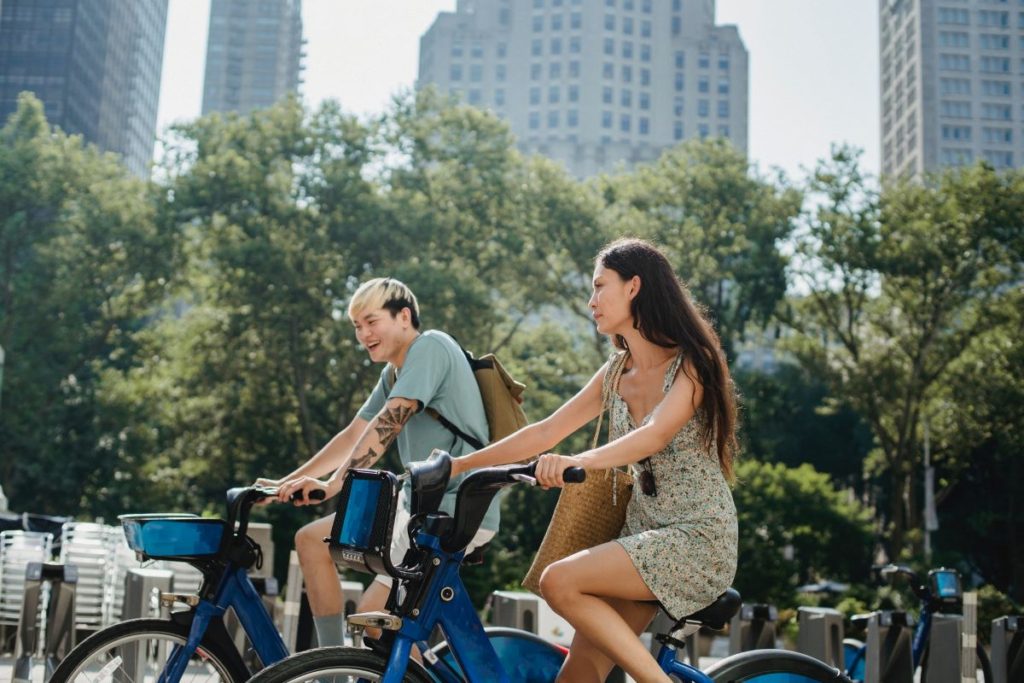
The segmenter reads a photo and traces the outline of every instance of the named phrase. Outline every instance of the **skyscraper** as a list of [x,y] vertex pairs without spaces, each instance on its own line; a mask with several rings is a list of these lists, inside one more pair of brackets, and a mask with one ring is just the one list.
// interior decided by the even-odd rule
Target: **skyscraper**
[[884,175],[914,175],[944,167],[966,165],[982,158],[998,169],[1024,166],[1024,95],[1024,5],[1006,0],[880,0],[880,38],[882,169]]
[[289,93],[297,93],[302,82],[301,77],[304,40],[302,34],[301,0],[212,0],[211,5],[202,111],[203,115],[215,111],[232,111],[243,113],[270,106]]
[[128,167],[139,176],[147,176],[154,146],[168,0],[0,0],[0,116],[3,120],[16,109],[18,93],[31,90],[44,103],[47,120],[67,132],[78,134],[103,150],[119,153]]
[[656,159],[662,151],[687,138],[717,136],[727,138],[739,149],[746,152],[748,117],[748,54],[735,26],[714,26],[715,0],[458,0],[456,12],[441,13],[421,39],[418,87],[433,84],[443,92],[456,94],[469,104],[490,109],[507,121],[524,151],[535,152],[560,160],[575,176],[584,177],[613,168],[622,161],[627,165]]

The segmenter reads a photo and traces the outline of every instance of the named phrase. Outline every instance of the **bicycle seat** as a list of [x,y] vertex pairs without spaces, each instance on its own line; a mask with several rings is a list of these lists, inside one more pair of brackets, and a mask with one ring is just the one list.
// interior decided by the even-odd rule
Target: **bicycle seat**
[[742,602],[740,594],[734,588],[729,588],[710,605],[692,614],[678,620],[672,630],[678,630],[688,623],[697,623],[715,630],[721,630],[740,609]]

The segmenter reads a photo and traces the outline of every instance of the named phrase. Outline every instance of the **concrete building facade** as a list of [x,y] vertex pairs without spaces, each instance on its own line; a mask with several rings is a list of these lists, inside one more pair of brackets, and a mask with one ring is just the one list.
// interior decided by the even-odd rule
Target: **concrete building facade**
[[16,109],[19,92],[32,91],[44,104],[48,121],[69,133],[78,134],[103,150],[119,153],[128,167],[138,175],[146,177],[154,148],[168,4],[168,0],[1,0],[0,5],[0,116],[3,120]]
[[946,167],[968,165],[983,159],[997,168],[1012,168],[1024,165],[1024,5],[1018,0],[879,0],[882,173],[889,176],[916,175]]
[[302,82],[301,76],[305,42],[302,30],[302,0],[212,0],[211,4],[202,107],[203,115],[216,111],[245,113],[272,105],[290,93],[297,93]]
[[664,150],[687,138],[719,136],[746,152],[748,129],[748,54],[736,27],[714,25],[715,0],[459,0],[455,12],[441,13],[421,39],[418,89],[431,84],[471,105],[489,109],[508,122],[522,149],[560,160],[577,178],[656,159]]

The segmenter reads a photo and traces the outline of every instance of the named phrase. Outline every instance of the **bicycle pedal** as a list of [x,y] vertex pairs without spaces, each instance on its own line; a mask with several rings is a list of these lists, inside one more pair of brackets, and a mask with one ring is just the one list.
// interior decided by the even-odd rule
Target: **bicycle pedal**
[[171,607],[176,603],[182,603],[192,607],[197,606],[200,600],[198,595],[190,594],[165,593],[161,592],[159,598],[161,603],[167,607]]
[[353,614],[347,617],[348,624],[362,627],[396,631],[402,627],[402,619],[392,614],[385,612],[369,612],[365,613]]

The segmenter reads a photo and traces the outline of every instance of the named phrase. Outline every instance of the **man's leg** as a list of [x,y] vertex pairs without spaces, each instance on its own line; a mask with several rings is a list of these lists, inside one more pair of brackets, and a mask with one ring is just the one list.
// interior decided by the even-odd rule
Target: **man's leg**
[[323,538],[330,535],[334,514],[302,527],[295,535],[295,545],[304,577],[308,599],[313,616],[319,644],[323,646],[339,646],[344,644],[345,627],[343,609],[343,595],[338,574],[327,544],[323,542]]

